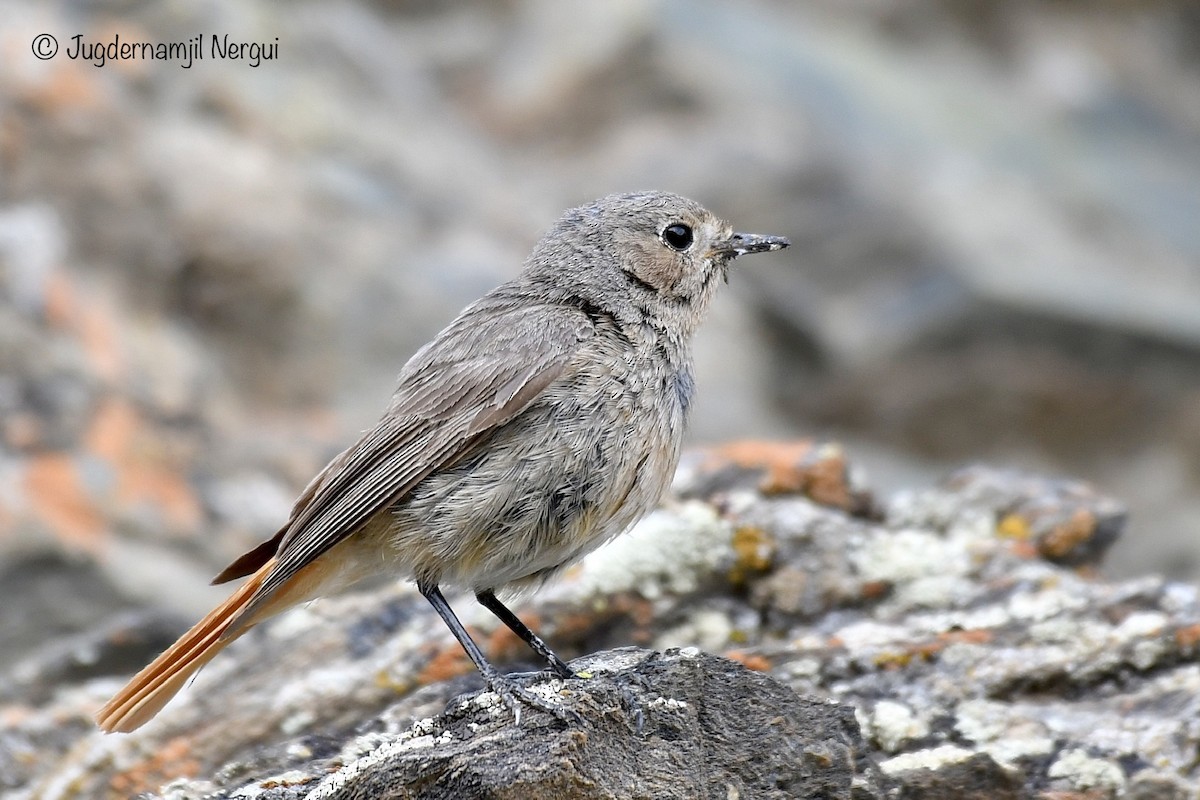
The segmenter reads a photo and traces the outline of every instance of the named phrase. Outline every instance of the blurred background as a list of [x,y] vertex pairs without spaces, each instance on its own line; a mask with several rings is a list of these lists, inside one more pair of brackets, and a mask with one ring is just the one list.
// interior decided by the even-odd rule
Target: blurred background
[[[984,0],[694,0],[465,0],[0,2],[0,577],[0,665],[54,634],[72,632],[122,610],[151,607],[194,617],[226,593],[205,584],[233,556],[274,532],[311,474],[378,417],[404,360],[469,301],[516,272],[531,245],[563,209],[613,191],[661,188],[694,197],[744,230],[791,236],[792,250],[739,265],[700,338],[693,444],[749,437],[838,439],[877,490],[926,485],[960,464],[981,461],[1085,478],[1130,504],[1131,523],[1106,563],[1114,577],[1154,572],[1194,581],[1200,576],[1200,13],[1196,2],[988,2]],[[204,62],[118,61],[100,67],[67,57],[75,34],[90,42],[204,40]],[[258,65],[210,58],[211,35],[277,46],[277,58]],[[62,46],[55,59],[35,59],[30,42],[47,32]]]

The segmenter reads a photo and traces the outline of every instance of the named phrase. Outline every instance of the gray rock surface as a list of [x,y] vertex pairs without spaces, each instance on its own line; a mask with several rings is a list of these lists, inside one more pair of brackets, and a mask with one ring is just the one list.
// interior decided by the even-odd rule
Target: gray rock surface
[[[393,796],[580,797],[718,796],[767,797],[939,798],[1192,797],[1200,788],[1194,756],[1200,736],[1200,591],[1155,577],[1114,583],[1096,578],[1094,567],[1124,516],[1121,505],[1081,484],[976,466],[934,487],[874,499],[832,445],[748,443],[689,454],[668,504],[538,595],[521,613],[580,669],[595,675],[579,682],[532,678],[533,686],[584,716],[578,729],[529,712],[515,728],[490,693],[467,694],[480,685],[463,653],[418,594],[403,585],[313,603],[253,632],[208,666],[157,720],[131,736],[101,736],[87,717],[179,623],[126,617],[101,630],[31,654],[3,674],[0,774],[13,797],[49,800],[127,796],[276,798]],[[452,599],[496,662],[534,668],[523,645],[465,598]]]
[[[692,651],[657,653],[632,649],[600,653],[572,663],[590,677],[563,685],[562,680],[532,685],[580,716],[568,725],[527,710],[519,727],[491,692],[457,699],[446,713],[412,722],[391,708],[385,721],[340,742],[336,753],[324,759],[299,751],[275,766],[276,774],[242,785],[242,781],[180,781],[162,790],[164,799],[226,794],[277,799],[338,800],[381,798],[556,800],[563,798],[695,798],[699,797],[820,798],[851,797],[852,788],[878,785],[877,769],[865,761],[866,774],[857,774],[865,749],[851,708],[798,696],[778,682],[730,661]],[[435,697],[440,704],[452,696],[445,690]]]

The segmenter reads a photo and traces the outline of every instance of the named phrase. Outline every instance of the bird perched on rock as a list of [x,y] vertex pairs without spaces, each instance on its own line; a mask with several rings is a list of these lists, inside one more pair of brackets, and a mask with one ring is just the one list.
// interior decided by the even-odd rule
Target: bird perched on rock
[[785,238],[739,233],[695,202],[663,191],[609,196],[566,212],[534,248],[520,275],[473,303],[404,365],[394,397],[379,422],[325,467],[304,490],[279,533],[234,561],[213,583],[250,576],[234,593],[129,682],[95,717],[104,731],[132,731],[155,715],[196,670],[254,625],[294,605],[383,572],[412,579],[457,638],[491,688],[520,719],[518,701],[561,717],[563,710],[500,673],[483,655],[440,592],[443,584],[467,588],[562,677],[573,677],[572,669],[497,598],[496,591],[534,587],[629,527],[658,502],[674,473],[693,391],[691,339],[736,256],[788,247]]

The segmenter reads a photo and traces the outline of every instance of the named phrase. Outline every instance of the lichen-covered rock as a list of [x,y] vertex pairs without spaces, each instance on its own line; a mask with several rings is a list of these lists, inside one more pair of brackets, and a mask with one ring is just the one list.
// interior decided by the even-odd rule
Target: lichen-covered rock
[[[1119,524],[1121,505],[1080,485],[976,466],[936,487],[876,499],[846,470],[827,472],[826,483],[846,483],[825,498],[860,496],[862,503],[820,505],[803,493],[762,492],[764,476],[807,448],[744,445],[730,463],[717,450],[688,456],[665,506],[538,594],[521,613],[564,655],[595,676],[576,682],[532,678],[534,687],[583,716],[583,725],[569,728],[530,710],[516,728],[488,693],[468,695],[481,684],[466,656],[422,598],[407,586],[391,586],[309,605],[251,632],[215,661],[155,721],[129,736],[101,736],[88,716],[181,622],[127,616],[94,633],[28,655],[0,683],[0,781],[29,800],[133,796],[278,798],[395,796],[526,797],[660,797],[673,784],[685,797],[726,786],[738,796],[901,797],[1191,797],[1200,789],[1195,757],[1200,730],[1200,590],[1154,578],[1112,583],[1052,559],[1030,537],[1012,536],[1011,515],[1033,507],[1048,518],[1070,517],[1082,507],[1111,527]],[[451,599],[496,663],[538,668],[525,646],[468,598]]]
[[864,747],[849,707],[799,697],[772,679],[730,661],[692,651],[656,653],[633,649],[595,654],[572,665],[590,674],[585,680],[533,682],[531,687],[579,715],[579,722],[565,724],[540,713],[525,711],[523,724],[513,726],[510,713],[490,692],[457,699],[445,714],[418,720],[401,731],[387,726],[348,738],[331,758],[305,761],[249,783],[178,782],[162,790],[166,799],[222,790],[231,796],[333,800],[372,798],[531,800],[638,798],[752,797],[757,798],[850,798],[855,788],[877,787],[877,776],[869,761],[859,774]]

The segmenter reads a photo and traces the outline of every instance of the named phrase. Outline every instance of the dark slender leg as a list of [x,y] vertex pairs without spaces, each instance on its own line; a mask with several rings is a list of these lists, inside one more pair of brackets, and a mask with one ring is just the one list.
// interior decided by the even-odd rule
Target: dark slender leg
[[526,690],[515,685],[497,670],[487,659],[457,617],[437,586],[418,584],[418,589],[438,613],[475,665],[490,690],[497,694],[513,714],[516,724],[520,723],[520,709],[516,701],[520,701],[532,707],[546,712],[565,722],[575,721],[577,715]]
[[497,617],[536,653],[548,663],[553,673],[563,678],[577,677],[567,664],[536,634],[528,627],[508,608],[497,598],[491,589],[476,593],[477,600]]

